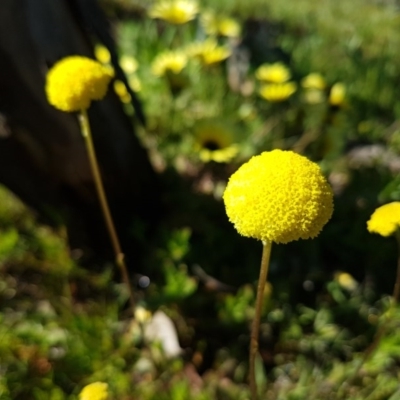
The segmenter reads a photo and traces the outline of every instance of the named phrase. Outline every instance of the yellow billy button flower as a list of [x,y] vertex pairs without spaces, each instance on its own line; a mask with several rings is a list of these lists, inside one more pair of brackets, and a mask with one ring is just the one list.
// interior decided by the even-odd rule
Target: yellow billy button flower
[[196,2],[188,0],[161,0],[153,5],[149,12],[149,16],[152,18],[156,18],[164,20],[170,23],[180,25],[188,22],[194,19],[198,12],[198,6]]
[[107,383],[99,382],[95,382],[88,385],[83,388],[79,395],[79,400],[106,400],[108,397],[108,387]]
[[400,202],[393,202],[382,206],[376,209],[372,215],[367,223],[367,228],[370,233],[376,233],[382,236],[387,237],[395,233],[400,227]]
[[333,191],[323,175],[319,166],[305,157],[291,151],[273,150],[251,158],[248,162],[242,165],[230,178],[223,196],[227,214],[229,219],[241,235],[258,239],[266,242],[287,243],[291,241],[316,237],[331,217],[333,210]]
[[94,60],[81,56],[69,56],[56,63],[48,72],[46,82],[46,93],[49,103],[55,107],[63,111],[70,112],[84,110],[88,109],[92,100],[99,100],[103,98],[107,91],[108,85],[113,76],[113,72],[111,68],[105,66]]

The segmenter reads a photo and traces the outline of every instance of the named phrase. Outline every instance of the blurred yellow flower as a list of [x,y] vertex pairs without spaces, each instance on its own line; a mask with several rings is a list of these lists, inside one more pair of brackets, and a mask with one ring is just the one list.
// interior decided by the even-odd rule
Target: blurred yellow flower
[[167,51],[158,55],[154,60],[151,67],[153,74],[157,76],[161,76],[165,75],[168,71],[175,74],[179,74],[187,64],[188,59],[184,51]]
[[400,202],[393,202],[382,206],[376,209],[372,215],[367,223],[367,228],[370,233],[376,233],[382,236],[387,237],[393,234],[397,231],[400,226]]
[[354,279],[352,275],[348,273],[339,271],[335,273],[334,277],[335,281],[337,281],[341,287],[349,291],[354,291],[358,286],[358,282]]
[[136,75],[132,75],[128,80],[129,85],[132,89],[132,90],[136,92],[140,92],[142,89],[142,84],[140,80]]
[[127,103],[131,102],[131,97],[128,91],[126,86],[122,81],[118,80],[117,79],[114,83],[114,90],[115,92],[123,103]]
[[209,35],[218,35],[235,38],[239,37],[241,32],[241,28],[238,22],[232,18],[220,16],[216,16],[212,11],[206,11],[201,14],[201,22],[205,31]]
[[231,52],[229,48],[223,46],[219,46],[215,39],[207,39],[206,41],[194,43],[188,46],[186,51],[189,56],[196,57],[205,65],[211,65],[223,61],[231,55]]
[[264,241],[270,241],[278,243],[287,243],[291,241],[316,237],[331,217],[333,210],[333,192],[322,173],[319,166],[305,157],[291,151],[273,150],[251,158],[248,162],[244,164],[230,177],[223,196],[227,214],[229,219],[241,235],[258,239]]
[[83,388],[79,395],[79,400],[107,400],[108,396],[108,384],[103,382],[95,382],[88,385]]
[[316,89],[307,89],[303,94],[304,99],[306,103],[313,104],[317,104],[321,103],[326,99],[325,94],[322,90]]
[[148,14],[152,18],[156,18],[161,19],[173,24],[183,24],[192,20],[195,18],[198,12],[198,6],[197,2],[188,0],[162,0],[155,3],[150,9]]
[[60,110],[68,112],[83,110],[88,109],[92,100],[99,100],[103,98],[107,91],[108,85],[113,76],[113,70],[107,67],[94,60],[81,56],[69,56],[56,63],[49,71],[46,78],[46,85],[45,90],[49,103]]
[[303,78],[301,82],[302,87],[306,89],[313,89],[324,90],[326,87],[326,83],[323,77],[318,73],[310,73],[310,74]]
[[138,67],[138,62],[134,57],[126,55],[124,55],[120,58],[119,62],[121,67],[126,74],[132,74],[137,71]]
[[260,96],[267,100],[271,102],[279,102],[287,100],[296,90],[297,86],[295,82],[286,82],[284,83],[275,83],[265,84],[261,87],[259,92]]
[[291,78],[291,74],[289,69],[283,64],[279,62],[272,64],[264,64],[257,68],[255,75],[258,80],[264,81],[272,83],[282,83],[286,82]]
[[344,84],[342,83],[335,83],[332,87],[330,92],[329,99],[329,103],[333,106],[340,106],[344,103],[346,95],[346,88]]
[[100,62],[103,64],[109,64],[111,60],[111,55],[109,51],[104,45],[98,44],[96,44],[94,50],[95,58]]
[[137,306],[134,313],[135,319],[135,321],[139,322],[139,323],[143,324],[150,321],[151,317],[152,317],[152,313],[148,310],[141,306]]
[[199,123],[195,129],[196,151],[198,151],[199,157],[201,161],[206,162],[214,161],[220,163],[230,162],[237,154],[239,150],[238,146],[234,143],[233,132],[227,125],[219,121],[209,120],[211,121],[203,121]]

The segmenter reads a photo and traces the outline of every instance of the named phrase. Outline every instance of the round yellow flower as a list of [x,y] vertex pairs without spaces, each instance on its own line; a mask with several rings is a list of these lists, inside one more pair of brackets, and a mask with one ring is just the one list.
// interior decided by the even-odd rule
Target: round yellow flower
[[137,71],[137,70],[139,66],[138,62],[134,57],[126,55],[124,55],[120,58],[119,62],[121,67],[126,74],[132,74]]
[[111,69],[102,65],[97,61],[81,56],[69,56],[56,63],[49,71],[47,75],[45,90],[49,103],[55,107],[63,111],[70,112],[88,109],[92,100],[101,100],[105,95],[110,81],[114,74]]
[[350,273],[344,272],[339,271],[334,274],[334,278],[337,283],[343,288],[349,291],[353,291],[358,288],[358,283]]
[[79,395],[79,400],[106,400],[108,397],[108,387],[107,383],[99,382],[95,382],[88,385],[83,388]]
[[183,24],[192,20],[195,18],[198,12],[198,6],[196,2],[188,0],[164,0],[156,3],[149,11],[149,16],[152,18],[158,18],[166,21],[173,24]]
[[278,243],[287,243],[291,241],[316,237],[331,217],[333,210],[333,192],[322,173],[319,166],[305,157],[291,151],[273,150],[251,158],[248,162],[242,165],[230,178],[223,196],[227,214],[229,219],[241,235],[258,239],[264,241],[270,241]]
[[259,92],[260,96],[266,100],[272,102],[279,102],[287,100],[297,89],[297,86],[295,82],[286,82],[284,83],[274,83],[266,84],[262,86]]
[[393,202],[382,206],[376,209],[372,215],[367,223],[367,228],[369,232],[373,233],[377,233],[385,237],[389,236],[393,234],[397,231],[400,226],[400,202]]
[[273,83],[282,83],[286,82],[291,78],[291,74],[288,68],[283,64],[279,62],[272,64],[263,64],[256,70],[255,74],[256,78],[262,81],[265,81]]
[[303,78],[301,82],[302,87],[306,89],[313,89],[324,90],[326,86],[326,83],[323,77],[318,73],[310,73],[310,74]]
[[339,106],[343,105],[345,100],[346,94],[346,88],[344,84],[342,83],[335,83],[332,87],[329,96],[329,103],[333,106]]
[[100,44],[97,44],[94,49],[94,53],[95,57],[100,63],[105,64],[110,64],[111,60],[111,55],[108,49],[104,46]]

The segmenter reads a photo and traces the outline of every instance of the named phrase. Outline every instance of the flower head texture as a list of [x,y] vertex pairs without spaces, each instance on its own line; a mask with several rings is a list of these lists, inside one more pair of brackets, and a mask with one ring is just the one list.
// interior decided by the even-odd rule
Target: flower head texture
[[288,68],[283,64],[278,62],[273,64],[263,64],[256,70],[255,75],[257,79],[268,82],[273,83],[283,83],[287,81],[291,78],[291,74]]
[[149,11],[149,16],[152,18],[156,18],[161,19],[173,24],[180,25],[188,22],[194,19],[198,12],[198,6],[196,2],[188,0],[161,0],[154,5]]
[[49,103],[55,107],[63,111],[70,112],[88,109],[92,100],[100,100],[105,96],[110,81],[113,76],[112,70],[96,61],[82,56],[69,56],[56,63],[48,72],[46,82],[46,93]]
[[278,243],[287,243],[291,241],[316,237],[331,217],[333,210],[333,192],[317,164],[298,154],[291,151],[273,150],[251,158],[248,162],[242,165],[230,178],[224,193],[223,198],[228,217],[236,229],[241,235],[265,241],[270,241]]
[[382,236],[387,237],[395,233],[400,227],[400,202],[393,202],[382,206],[376,209],[372,215],[367,223],[367,228],[370,233],[376,233]]
[[264,84],[260,89],[259,93],[261,97],[270,102],[281,102],[286,100],[297,90],[297,86],[295,82],[286,82],[282,83],[274,83]]
[[79,395],[79,400],[106,400],[108,397],[108,387],[107,383],[101,382],[95,382],[88,385],[83,388]]

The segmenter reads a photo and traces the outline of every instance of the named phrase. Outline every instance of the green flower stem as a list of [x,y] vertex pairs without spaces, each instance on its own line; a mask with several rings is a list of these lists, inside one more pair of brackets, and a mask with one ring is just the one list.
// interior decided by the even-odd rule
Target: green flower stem
[[81,132],[84,138],[88,154],[91,169],[99,201],[111,242],[115,256],[115,261],[121,272],[123,281],[127,287],[129,295],[130,303],[133,313],[135,305],[133,293],[124,257],[109,207],[101,177],[92,138],[88,116],[86,110],[81,110],[78,117],[81,129]]
[[260,323],[262,310],[264,297],[264,290],[267,279],[272,243],[273,242],[267,241],[263,243],[263,250],[258,284],[255,308],[255,315],[252,323],[250,340],[249,363],[249,378],[251,394],[251,400],[258,400],[258,395],[255,370],[255,362],[259,347],[259,340],[258,342],[259,335]]

